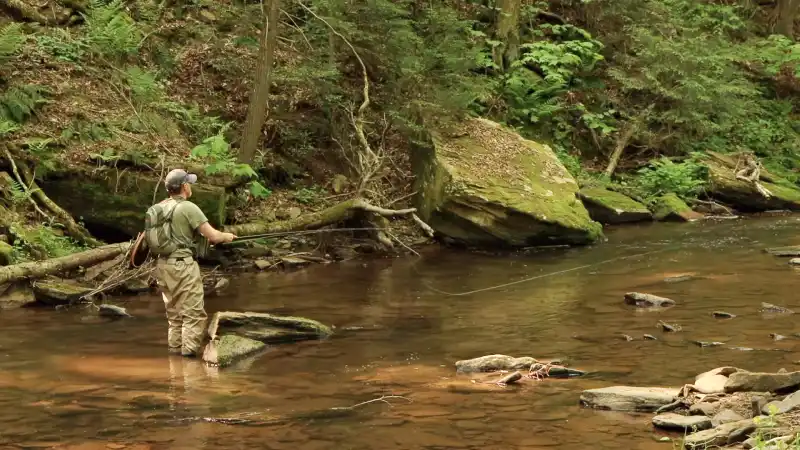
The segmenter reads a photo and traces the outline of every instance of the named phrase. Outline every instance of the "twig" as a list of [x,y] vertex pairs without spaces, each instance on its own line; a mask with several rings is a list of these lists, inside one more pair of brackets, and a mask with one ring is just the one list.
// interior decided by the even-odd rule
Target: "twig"
[[420,257],[420,254],[404,243],[401,240],[391,233],[387,231],[385,231],[391,238],[397,242],[402,246],[414,254],[418,257]]
[[32,193],[28,188],[21,176],[15,161],[7,147],[4,147],[4,151],[5,155],[12,167],[12,171],[30,203],[34,207],[35,211],[52,222],[52,217],[45,213],[38,205],[33,198]]
[[391,403],[386,400],[396,398],[405,400],[411,403],[412,401],[404,396],[390,395],[384,395],[384,396],[363,402],[347,407],[342,407],[337,409],[354,409],[361,406],[377,402],[381,402],[385,403],[391,407],[394,407]]

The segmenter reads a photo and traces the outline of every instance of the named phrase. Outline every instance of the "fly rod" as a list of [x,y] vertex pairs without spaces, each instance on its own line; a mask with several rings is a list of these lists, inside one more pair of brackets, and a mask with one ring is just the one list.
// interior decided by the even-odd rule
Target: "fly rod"
[[302,235],[317,234],[329,232],[369,231],[373,231],[388,230],[388,228],[368,227],[363,227],[359,228],[346,228],[324,229],[314,230],[294,231],[276,232],[251,235],[236,238],[235,240],[227,243],[217,245],[228,245],[236,243],[259,239],[289,236]]

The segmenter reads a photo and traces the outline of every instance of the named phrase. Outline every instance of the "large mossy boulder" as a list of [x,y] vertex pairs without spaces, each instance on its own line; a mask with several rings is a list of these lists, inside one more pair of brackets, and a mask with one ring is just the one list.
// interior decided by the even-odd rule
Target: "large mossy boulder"
[[282,343],[314,339],[323,339],[329,337],[333,332],[330,327],[314,320],[301,317],[279,316],[265,313],[249,312],[218,312],[212,318],[209,324],[208,333],[212,338],[218,335],[232,334],[269,344]]
[[740,211],[753,212],[772,210],[800,210],[800,189],[772,174],[762,169],[759,183],[772,194],[768,197],[764,196],[753,183],[736,178],[736,170],[743,168],[742,164],[743,158],[738,154],[724,155],[710,151],[704,162],[708,169],[709,178],[708,193],[711,197],[733,206]]
[[[155,175],[138,172],[102,168],[89,171],[78,170],[61,172],[41,182],[40,186],[50,198],[79,220],[91,225],[98,225],[132,237],[136,236],[143,229],[145,212],[153,203],[154,193],[157,202],[166,197],[162,181]],[[192,187],[193,195],[191,200],[203,210],[212,225],[219,227],[224,223],[226,216],[226,192],[224,187],[205,184],[202,174],[197,184]]]
[[615,224],[646,221],[652,220],[653,216],[647,207],[643,204],[623,194],[600,187],[587,187],[579,191],[578,195],[587,209],[592,219],[598,222],[606,224]]
[[446,130],[430,130],[422,143],[414,144],[413,163],[415,175],[416,205],[422,218],[439,234],[461,244],[478,247],[515,247],[541,245],[573,244],[578,245],[592,243],[602,236],[602,226],[593,220],[577,196],[578,185],[549,147],[526,139],[494,122],[482,119],[472,119],[457,127]]

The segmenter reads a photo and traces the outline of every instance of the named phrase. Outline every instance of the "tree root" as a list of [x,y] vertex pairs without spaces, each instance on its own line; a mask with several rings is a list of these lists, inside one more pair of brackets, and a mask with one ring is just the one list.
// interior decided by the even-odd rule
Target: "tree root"
[[342,222],[353,218],[360,214],[369,213],[385,218],[389,218],[405,216],[414,218],[415,222],[421,226],[426,233],[432,234],[433,230],[415,215],[417,209],[413,208],[395,210],[377,207],[360,198],[356,198],[342,202],[321,211],[288,220],[271,222],[257,222],[228,226],[223,229],[242,237],[246,236],[278,232],[316,229]]
[[132,243],[123,243],[119,244],[112,244],[62,257],[47,260],[17,264],[0,268],[0,285],[7,283],[39,278],[84,266],[90,266],[116,257],[129,249]]

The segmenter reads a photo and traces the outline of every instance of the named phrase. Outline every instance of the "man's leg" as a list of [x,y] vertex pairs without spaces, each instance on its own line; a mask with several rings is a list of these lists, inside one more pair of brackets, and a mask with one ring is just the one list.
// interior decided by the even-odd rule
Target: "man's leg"
[[179,306],[171,293],[177,284],[176,278],[172,272],[171,268],[166,261],[158,261],[157,276],[159,286],[162,292],[162,297],[165,304],[166,315],[168,322],[168,347],[169,353],[180,354],[182,350],[182,319]]
[[200,356],[202,343],[204,339],[207,314],[204,308],[204,294],[200,270],[198,263],[194,261],[188,264],[184,263],[177,264],[181,271],[182,284],[181,289],[182,298],[180,304],[182,319],[182,354],[186,356]]

